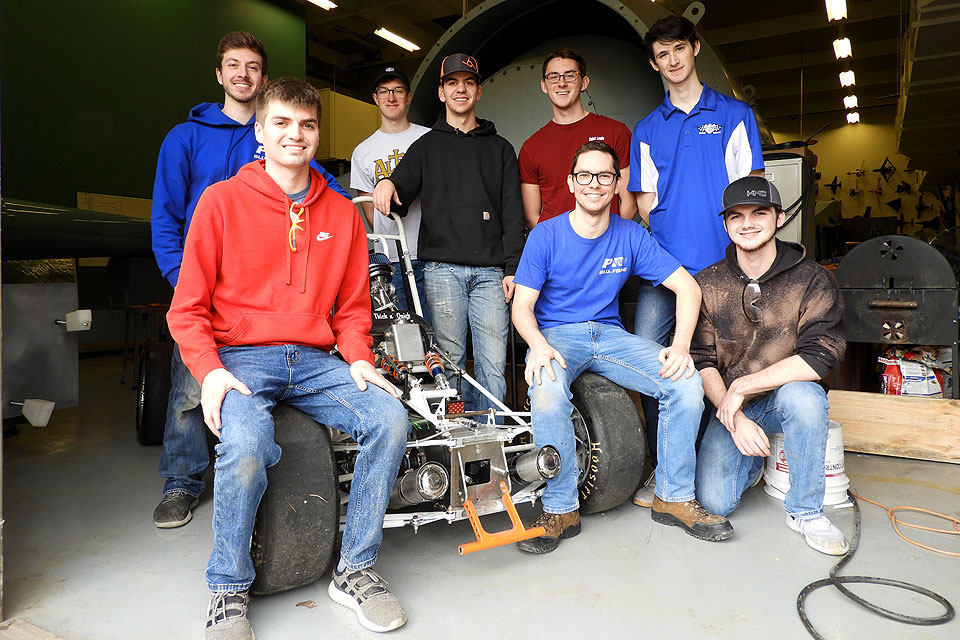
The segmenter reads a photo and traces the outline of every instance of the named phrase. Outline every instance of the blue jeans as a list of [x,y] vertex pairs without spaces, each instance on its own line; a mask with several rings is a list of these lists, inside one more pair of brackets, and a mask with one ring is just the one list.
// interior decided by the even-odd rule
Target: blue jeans
[[543,509],[549,513],[565,513],[578,509],[577,473],[570,384],[584,371],[592,371],[623,387],[655,397],[659,403],[660,427],[657,447],[661,463],[656,478],[656,493],[663,501],[678,502],[693,499],[696,458],[694,446],[703,405],[702,383],[699,374],[676,381],[661,378],[657,372],[662,366],[657,359],[661,346],[629,333],[620,327],[592,322],[586,322],[547,328],[541,332],[551,346],[561,353],[567,365],[565,370],[552,360],[556,381],[551,381],[546,371],[541,370],[541,384],[529,387],[535,443],[539,446],[554,445],[561,455],[561,471],[548,484],[542,495]]
[[[503,269],[499,267],[481,267],[429,261],[424,264],[425,293],[433,324],[437,345],[463,370],[466,365],[466,343],[468,323],[472,334],[475,379],[502,403],[506,392],[505,372],[506,362],[506,347],[509,327],[508,312],[502,289]],[[486,410],[495,407],[488,398],[474,391],[472,386],[464,386],[464,402],[472,410]]]
[[214,546],[205,575],[211,591],[247,590],[256,575],[249,552],[255,516],[267,484],[266,469],[280,461],[281,449],[274,441],[273,407],[280,401],[303,411],[319,422],[346,433],[359,444],[340,555],[351,570],[373,566],[382,537],[383,518],[406,444],[409,418],[401,403],[379,388],[369,384],[366,392],[359,391],[349,374],[349,365],[328,353],[315,348],[289,344],[274,346],[223,347],[218,351],[225,368],[250,387],[250,397],[231,390],[225,396],[221,410],[222,428],[215,461],[213,530]]
[[[393,262],[394,272],[392,282],[397,293],[398,301],[398,308],[402,310],[413,310],[413,303],[407,301],[406,292],[404,285],[406,279],[403,270],[403,262]],[[424,281],[424,262],[419,260],[411,260],[412,265],[417,288],[421,299],[421,304],[423,311],[422,317],[428,324],[432,324],[430,314],[423,297],[425,288]]]
[[[662,285],[654,287],[647,279],[640,283],[635,314],[634,334],[641,337],[665,346],[669,335],[675,324],[675,315],[676,297],[674,293]],[[657,453],[658,421],[658,404],[657,399],[644,394],[641,399],[641,405],[644,413],[646,436],[651,455],[651,465],[656,468],[659,457]]]
[[[784,500],[784,508],[791,516],[804,518],[822,515],[825,483],[825,453],[828,430],[828,402],[825,390],[818,383],[802,381],[789,383],[753,401],[742,409],[744,413],[767,433],[783,433],[785,454],[789,468],[790,488]],[[696,492],[700,503],[711,512],[726,516],[738,506],[742,494],[763,472],[765,457],[745,456],[740,453],[724,425],[714,415],[701,442],[697,461]]]
[[182,360],[178,344],[174,349],[171,361],[171,386],[168,401],[160,464],[158,471],[160,476],[166,478],[164,493],[181,490],[198,497],[206,487],[202,478],[210,462],[206,436],[207,430],[200,405],[201,388]]

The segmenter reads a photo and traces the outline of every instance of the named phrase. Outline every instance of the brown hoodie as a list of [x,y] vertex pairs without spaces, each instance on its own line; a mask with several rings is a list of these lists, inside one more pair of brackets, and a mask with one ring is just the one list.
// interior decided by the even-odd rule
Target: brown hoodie
[[790,356],[798,355],[823,378],[843,356],[846,344],[842,323],[843,301],[834,277],[829,271],[805,258],[805,249],[799,244],[776,240],[777,256],[768,271],[758,279],[762,293],[756,304],[763,312],[760,323],[751,322],[744,309],[744,290],[750,279],[737,264],[735,245],[729,245],[725,259],[702,270],[695,275],[703,294],[699,320],[690,350],[698,369],[717,368],[727,386],[738,378],[761,370]]

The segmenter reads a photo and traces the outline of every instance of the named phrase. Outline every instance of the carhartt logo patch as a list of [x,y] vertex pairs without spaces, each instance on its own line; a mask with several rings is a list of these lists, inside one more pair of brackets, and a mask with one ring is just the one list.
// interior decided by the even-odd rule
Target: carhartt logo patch
[[327,232],[321,232],[317,234],[316,239],[318,241],[323,241],[332,238],[331,234]]
[[698,129],[699,134],[704,135],[709,135],[718,134],[722,132],[722,127],[720,124],[712,123],[706,123],[699,126]]

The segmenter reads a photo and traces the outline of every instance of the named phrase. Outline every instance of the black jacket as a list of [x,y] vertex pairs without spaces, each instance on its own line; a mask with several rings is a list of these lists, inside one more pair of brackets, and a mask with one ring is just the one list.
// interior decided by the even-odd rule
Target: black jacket
[[514,275],[522,252],[524,224],[516,153],[509,142],[497,134],[493,122],[477,119],[478,127],[466,133],[451,127],[441,115],[432,129],[411,145],[389,178],[396,187],[399,198],[405,205],[420,195],[422,212],[417,256],[421,260],[477,266],[501,266],[507,275]]

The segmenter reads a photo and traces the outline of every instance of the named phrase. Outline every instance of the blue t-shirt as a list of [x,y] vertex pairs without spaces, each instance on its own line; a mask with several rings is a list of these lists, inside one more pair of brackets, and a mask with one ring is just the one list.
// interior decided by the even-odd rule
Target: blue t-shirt
[[513,282],[540,291],[534,310],[539,328],[590,321],[622,327],[618,310],[619,292],[630,275],[638,275],[658,285],[681,266],[678,261],[660,247],[645,229],[638,224],[615,216],[610,216],[610,225],[600,237],[590,239],[581,237],[571,228],[569,212],[538,224],[529,235]]
[[730,240],[718,215],[722,208],[722,192],[727,185],[757,169],[764,169],[760,139],[754,114],[747,104],[704,86],[698,104],[687,114],[673,106],[668,93],[661,105],[636,124],[631,143],[631,167],[628,189],[635,192],[651,192],[656,195],[648,218],[653,237],[692,273],[723,259]]

